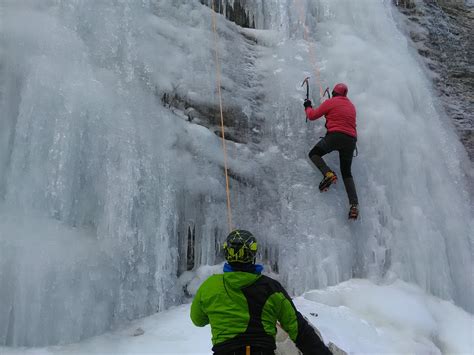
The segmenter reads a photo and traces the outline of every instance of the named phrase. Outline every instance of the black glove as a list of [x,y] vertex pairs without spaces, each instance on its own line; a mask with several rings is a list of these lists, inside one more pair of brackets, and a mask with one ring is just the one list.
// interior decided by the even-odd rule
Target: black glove
[[304,103],[304,107],[305,109],[309,107],[313,108],[312,107],[312,103],[311,100],[307,99],[305,99]]

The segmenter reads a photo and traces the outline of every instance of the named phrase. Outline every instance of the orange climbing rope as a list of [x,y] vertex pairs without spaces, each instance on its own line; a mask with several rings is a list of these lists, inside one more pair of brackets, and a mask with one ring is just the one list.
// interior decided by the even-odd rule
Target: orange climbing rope
[[301,0],[294,0],[300,16],[300,21],[304,28],[304,40],[309,42],[309,50],[311,63],[314,69],[316,76],[320,92],[320,97],[323,97],[324,92],[322,87],[321,82],[320,72],[318,67],[317,62],[315,51],[315,47],[313,42],[309,41],[309,30],[305,20],[305,12]]
[[226,188],[227,210],[227,215],[229,232],[233,231],[232,222],[232,215],[230,199],[229,177],[228,173],[227,160],[227,155],[225,138],[224,123],[222,100],[221,85],[221,74],[218,45],[217,21],[214,2],[213,0],[211,2],[212,12],[212,27],[214,34],[215,47],[216,77],[216,82],[219,100],[221,132],[223,153],[224,157],[224,167]]
[[[225,136],[223,111],[221,85],[221,72],[218,46],[217,17],[214,1],[211,0],[212,16],[212,27],[214,35],[215,49],[215,54],[216,82],[218,94],[220,114],[220,120],[222,143],[224,162],[224,168],[226,188],[227,210],[227,215],[229,232],[233,230],[232,223],[232,214],[230,197],[229,178],[227,160],[227,154]],[[304,40],[310,43],[309,50],[311,63],[314,68],[320,92],[320,97],[323,97],[323,89],[321,83],[320,72],[317,63],[315,51],[314,47],[314,43],[309,41],[309,29],[305,22],[305,13],[300,0],[294,0],[296,5],[298,8],[300,16],[300,20],[304,28]]]

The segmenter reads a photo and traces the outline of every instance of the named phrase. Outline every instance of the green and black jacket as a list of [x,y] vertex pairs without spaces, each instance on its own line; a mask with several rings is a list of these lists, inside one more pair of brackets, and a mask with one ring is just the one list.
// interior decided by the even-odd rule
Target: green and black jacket
[[191,306],[191,318],[194,324],[201,327],[210,324],[212,335],[213,351],[218,352],[235,350],[247,345],[272,350],[276,348],[275,338],[277,320],[304,355],[317,354],[331,354],[330,350],[327,348],[304,317],[297,311],[291,299],[280,283],[269,277],[255,273],[236,271],[213,275],[207,279],[198,290]]

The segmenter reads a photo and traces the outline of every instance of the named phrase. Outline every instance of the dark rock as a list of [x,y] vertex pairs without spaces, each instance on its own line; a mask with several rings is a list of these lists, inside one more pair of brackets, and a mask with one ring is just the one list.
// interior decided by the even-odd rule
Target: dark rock
[[138,328],[134,331],[133,335],[134,337],[143,335],[145,332],[142,328]]
[[[446,112],[454,122],[460,137],[467,150],[471,160],[474,160],[474,150],[472,139],[474,128],[474,101],[472,96],[474,91],[474,8],[466,6],[464,0],[425,0],[421,1],[407,0],[392,0],[398,9],[405,15],[409,26],[415,28],[407,33],[416,44],[418,52],[426,59],[427,68],[436,74],[433,78],[433,82],[438,92]],[[419,31],[420,25],[423,30]]]
[[215,11],[225,16],[229,20],[244,28],[255,28],[255,21],[253,17],[246,11],[244,6],[245,2],[244,0],[236,0],[232,1],[226,0],[201,0],[201,3],[210,7],[213,7]]

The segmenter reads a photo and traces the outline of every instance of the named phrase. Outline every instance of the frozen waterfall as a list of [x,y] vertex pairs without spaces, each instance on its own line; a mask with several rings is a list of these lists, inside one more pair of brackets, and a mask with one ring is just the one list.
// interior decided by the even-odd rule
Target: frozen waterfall
[[[0,2],[0,346],[31,346],[73,342],[105,331],[120,323],[159,311],[185,300],[183,272],[202,265],[222,262],[219,245],[227,233],[222,149],[219,136],[211,10],[198,0],[84,1],[75,0],[7,1]],[[222,84],[231,181],[231,201],[234,225],[254,232],[261,242],[261,259],[295,295],[312,288],[333,285],[356,276],[384,283],[398,278],[418,284],[429,292],[474,312],[473,257],[474,222],[468,180],[472,178],[472,165],[432,92],[428,74],[399,28],[396,11],[389,0],[257,0],[241,2],[258,29],[244,29],[218,15],[219,50],[222,58]],[[312,75],[312,101],[318,101],[318,87],[309,53],[313,45],[323,87],[342,81],[349,85],[349,96],[358,109],[359,154],[352,165],[361,205],[361,221],[347,223],[347,198],[342,185],[323,195],[316,189],[321,175],[311,167],[306,155],[325,130],[323,122],[305,123],[302,102],[305,92],[299,85],[306,75]],[[332,153],[326,161],[338,171],[338,158]],[[303,39],[303,20],[310,32],[309,41]]]

